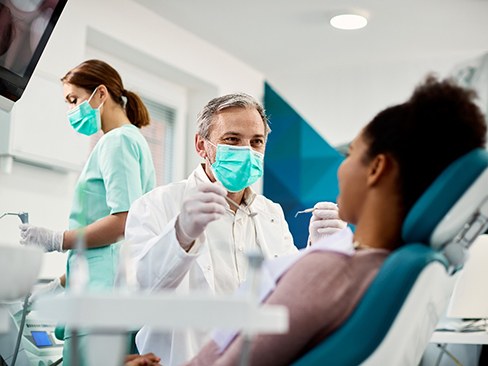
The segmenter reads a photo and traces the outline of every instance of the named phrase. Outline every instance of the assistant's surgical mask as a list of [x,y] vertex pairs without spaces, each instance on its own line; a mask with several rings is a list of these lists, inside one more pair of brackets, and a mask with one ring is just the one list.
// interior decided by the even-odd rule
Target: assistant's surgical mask
[[97,109],[94,109],[89,103],[94,95],[98,88],[98,86],[93,92],[89,98],[89,99],[84,101],[74,108],[67,112],[68,119],[72,127],[78,132],[85,135],[89,136],[94,134],[101,129],[101,122],[100,109],[103,104],[103,101]]
[[257,181],[263,174],[263,168],[264,154],[258,152],[247,146],[239,146],[220,144],[216,145],[209,141],[207,142],[216,147],[216,156],[215,161],[211,166],[213,172],[216,179],[230,192],[238,192],[248,187]]

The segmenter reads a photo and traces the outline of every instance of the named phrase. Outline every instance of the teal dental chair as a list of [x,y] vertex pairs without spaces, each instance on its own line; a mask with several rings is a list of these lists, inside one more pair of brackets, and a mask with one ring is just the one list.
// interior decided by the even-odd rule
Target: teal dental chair
[[386,260],[355,310],[344,324],[320,344],[296,361],[293,366],[320,365],[345,366],[368,365],[418,365],[439,319],[444,314],[456,280],[451,275],[463,266],[470,244],[488,228],[488,150],[476,149],[461,157],[446,168],[417,201],[408,214],[402,228],[402,235],[407,244],[392,253]]

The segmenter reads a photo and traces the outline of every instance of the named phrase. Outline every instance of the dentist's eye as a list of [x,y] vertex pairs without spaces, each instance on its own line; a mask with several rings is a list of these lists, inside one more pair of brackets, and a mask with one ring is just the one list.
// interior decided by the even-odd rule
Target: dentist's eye
[[251,145],[254,147],[259,147],[264,145],[264,140],[261,139],[251,140]]
[[227,137],[223,140],[226,142],[230,144],[234,144],[239,142],[239,139],[235,137]]

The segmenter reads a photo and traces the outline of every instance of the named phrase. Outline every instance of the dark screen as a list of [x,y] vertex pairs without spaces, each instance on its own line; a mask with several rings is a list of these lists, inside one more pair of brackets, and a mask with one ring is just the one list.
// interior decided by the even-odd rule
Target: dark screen
[[0,94],[9,99],[15,101],[19,99],[25,88],[44,49],[65,4],[68,0],[0,0]]

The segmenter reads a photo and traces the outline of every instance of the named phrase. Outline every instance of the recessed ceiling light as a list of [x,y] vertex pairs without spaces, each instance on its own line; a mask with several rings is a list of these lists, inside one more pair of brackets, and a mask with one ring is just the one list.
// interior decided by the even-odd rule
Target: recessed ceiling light
[[350,30],[361,29],[367,25],[367,19],[363,16],[355,14],[341,14],[335,16],[330,19],[330,24],[334,27],[339,29]]

